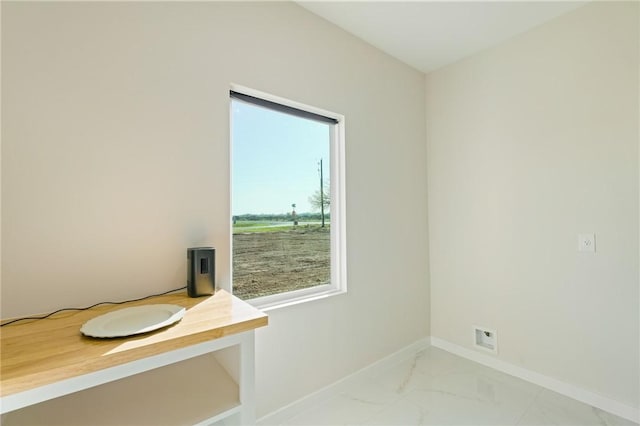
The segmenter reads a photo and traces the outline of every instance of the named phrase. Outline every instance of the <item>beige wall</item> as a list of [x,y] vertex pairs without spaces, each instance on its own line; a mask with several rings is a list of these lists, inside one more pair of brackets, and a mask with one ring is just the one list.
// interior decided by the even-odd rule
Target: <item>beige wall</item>
[[[501,45],[427,75],[427,106],[429,245],[431,276],[431,335],[467,347],[472,347],[472,325],[497,329],[500,359],[598,393],[638,408],[639,394],[639,214],[638,3],[595,2]],[[596,233],[596,254],[577,253],[577,234]]]
[[110,300],[138,297],[185,285],[187,247],[209,243],[217,247],[218,280],[226,287],[229,283],[229,136],[228,89],[235,83],[346,115],[348,271],[349,294],[270,312],[270,327],[257,332],[257,381],[258,417],[336,380],[429,334],[426,206],[424,76],[291,3],[2,3],[2,317],[9,317]]
[[[470,348],[472,324],[498,329],[500,359],[638,406],[638,235],[638,4],[594,3],[490,50],[428,75],[425,113],[424,76],[296,6],[288,3],[109,3],[2,3],[2,317],[49,311],[60,307],[136,297],[185,285],[185,248],[208,243],[217,246],[219,282],[229,285],[229,157],[228,90],[232,82],[346,115],[347,129],[348,295],[269,312],[271,325],[257,333],[258,416],[264,415],[428,334],[430,317],[432,335]],[[577,252],[577,233],[595,232],[598,251],[592,255]],[[211,195],[205,198],[194,182],[201,182]],[[428,181],[428,213],[424,181]]]

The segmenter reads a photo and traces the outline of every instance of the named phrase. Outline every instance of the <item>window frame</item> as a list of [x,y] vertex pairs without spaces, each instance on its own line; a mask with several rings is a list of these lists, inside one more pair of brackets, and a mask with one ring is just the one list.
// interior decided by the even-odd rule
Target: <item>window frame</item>
[[[333,119],[338,121],[330,126],[330,210],[330,283],[297,290],[285,292],[244,300],[250,304],[262,310],[269,310],[343,294],[347,292],[346,237],[346,220],[345,169],[345,119],[344,115],[339,114],[277,96],[236,84],[231,84],[230,91],[261,99],[288,107],[293,108]],[[230,168],[229,174],[230,184],[229,203],[231,216],[233,201],[233,114],[232,103],[234,99],[229,95],[229,111],[230,117],[229,142]],[[230,249],[229,264],[230,278],[229,289],[233,294],[233,221],[230,219]]]

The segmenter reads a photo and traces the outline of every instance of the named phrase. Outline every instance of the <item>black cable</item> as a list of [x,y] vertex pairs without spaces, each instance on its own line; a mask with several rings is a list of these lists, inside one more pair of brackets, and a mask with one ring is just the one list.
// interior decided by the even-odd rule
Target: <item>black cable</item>
[[149,295],[141,298],[128,300],[117,302],[100,302],[90,306],[82,308],[63,308],[55,311],[43,316],[37,317],[24,317],[12,320],[5,323],[0,324],[0,328],[1,327],[17,322],[25,320],[38,320],[48,318],[55,314],[65,311],[80,311],[87,310],[100,305],[105,304],[111,304],[115,305],[138,301],[144,300],[153,297],[165,295],[174,292],[186,289],[186,285],[185,287],[178,288],[161,293]]

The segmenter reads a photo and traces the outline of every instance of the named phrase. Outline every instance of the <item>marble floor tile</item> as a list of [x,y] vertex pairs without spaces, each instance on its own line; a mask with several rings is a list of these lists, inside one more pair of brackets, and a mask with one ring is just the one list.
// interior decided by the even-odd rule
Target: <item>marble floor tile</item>
[[637,426],[637,424],[594,407],[585,404],[549,390],[542,389],[532,403],[523,414],[516,425],[521,426],[557,425],[594,426]]
[[361,425],[376,426],[396,426],[400,425],[407,426],[418,426],[427,424],[425,420],[428,413],[425,409],[402,398],[387,406],[373,416],[365,420]]
[[394,393],[398,396],[402,396],[414,389],[428,377],[418,369],[418,365],[420,357],[418,354],[417,356],[402,362],[384,371],[379,372],[371,378],[373,382],[382,387],[386,390]]
[[506,374],[481,365],[436,348],[430,347],[414,356],[384,370],[373,373],[338,395],[286,421],[282,426],[307,425],[329,426],[338,425],[404,426],[425,425],[440,425],[549,426],[553,425],[580,426],[639,426],[634,423]]
[[380,387],[376,388],[376,385],[369,384],[361,387],[356,387],[348,391],[331,398],[315,407],[296,416],[287,421],[283,425],[317,426],[342,425],[351,425],[360,424],[364,421],[394,402],[397,398]]
[[478,424],[499,425],[514,424],[535,397],[538,390],[532,387],[528,388],[523,385],[518,386],[506,380],[502,381],[483,371],[467,373],[453,373],[429,379],[418,386],[406,396],[407,399],[429,410],[429,417],[432,423],[447,424]]
[[463,373],[476,371],[487,368],[486,367],[450,353],[436,348],[431,347],[416,353],[416,371],[432,376],[437,376],[455,373]]
[[401,397],[398,393],[392,391],[383,386],[371,378],[372,379],[366,379],[347,388],[341,395],[354,400],[358,400],[372,404],[387,405],[391,404]]

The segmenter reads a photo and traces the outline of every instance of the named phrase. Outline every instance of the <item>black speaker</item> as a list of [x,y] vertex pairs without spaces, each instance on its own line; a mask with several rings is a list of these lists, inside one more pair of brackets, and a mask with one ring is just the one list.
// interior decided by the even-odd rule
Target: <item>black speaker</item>
[[197,297],[215,294],[215,248],[209,247],[197,247],[195,248],[188,248],[187,252],[188,262],[187,293],[189,297]]

